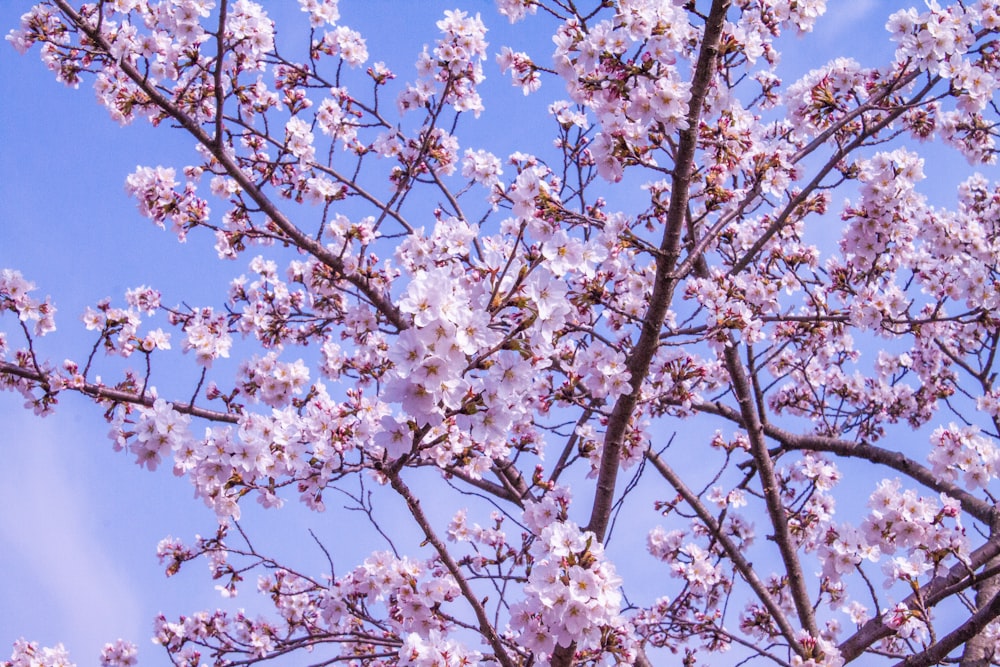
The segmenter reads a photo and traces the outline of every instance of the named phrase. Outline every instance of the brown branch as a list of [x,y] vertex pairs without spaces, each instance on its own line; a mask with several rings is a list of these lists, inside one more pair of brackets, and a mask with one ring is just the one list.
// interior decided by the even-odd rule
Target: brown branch
[[[981,632],[982,625],[968,632],[972,633],[964,638],[965,644],[959,667],[981,667],[988,666],[997,654],[998,649],[995,638],[987,636]],[[975,597],[976,613],[973,618],[989,608],[997,606],[1000,599],[1000,576],[996,572],[1000,567],[1000,557],[995,557],[986,563],[983,572],[979,572],[979,579],[974,585],[976,592]],[[990,539],[1000,539],[1000,515],[998,515],[990,526]],[[955,634],[962,630],[964,626],[951,633]],[[992,618],[1000,614],[999,608]],[[971,618],[966,625],[972,622]],[[941,641],[947,641],[948,637]]]
[[796,653],[801,653],[801,647],[795,636],[795,630],[790,624],[780,606],[769,593],[766,586],[758,577],[751,563],[747,561],[740,548],[725,533],[722,527],[697,496],[662,458],[651,450],[647,450],[645,455],[655,468],[675,489],[695,512],[708,529],[713,538],[719,542],[734,566],[770,613],[782,635]]
[[[900,106],[889,113],[883,119],[867,130],[846,146],[837,150],[809,183],[796,196],[791,199],[782,212],[759,237],[729,272],[729,276],[734,276],[745,270],[761,250],[786,223],[796,208],[808,198],[821,184],[823,180],[843,158],[864,145],[867,140],[889,125],[909,109],[911,105],[923,98],[941,79],[936,76],[922,89],[914,97],[910,104]],[[798,155],[795,161],[801,160],[804,155]]]
[[[783,450],[827,452],[846,458],[857,458],[889,467],[938,493],[943,493],[957,500],[965,513],[986,524],[990,524],[1000,513],[996,507],[935,474],[925,466],[901,453],[882,448],[863,442],[856,442],[825,436],[809,434],[795,434],[769,423],[763,425],[764,434],[781,444]],[[724,417],[744,427],[744,421],[738,412],[732,408],[719,403],[701,403],[694,406],[696,410]]]
[[611,513],[624,438],[641,392],[641,388],[657,348],[659,335],[677,283],[672,275],[678,259],[691,182],[700,121],[706,96],[716,68],[719,44],[730,0],[714,0],[704,28],[704,33],[692,82],[686,129],[681,131],[672,179],[671,198],[660,251],[657,255],[653,291],[648,309],[643,319],[641,333],[627,361],[627,367],[630,373],[630,390],[616,401],[607,425],[591,516],[586,529],[593,532],[598,540],[603,541]]
[[400,477],[398,469],[388,468],[383,471],[388,478],[393,489],[403,497],[412,515],[422,530],[428,543],[432,545],[442,562],[457,582],[463,595],[472,608],[478,621],[480,632],[493,649],[497,660],[504,667],[515,667],[498,634],[489,619],[485,609],[445,545],[437,535],[422,508],[420,502]]
[[938,493],[943,493],[957,500],[964,511],[978,520],[988,524],[1000,513],[995,506],[975,496],[967,491],[935,474],[931,470],[901,453],[877,447],[863,442],[855,443],[818,436],[800,436],[788,441],[772,435],[788,450],[804,450],[830,452],[846,458],[859,458],[888,467],[901,473]]
[[[476,478],[465,472],[456,466],[443,469],[446,474],[462,480],[469,485],[493,496],[510,502],[522,508],[523,503],[514,490],[506,485],[502,485],[482,478]],[[502,478],[502,472],[494,465],[494,471],[497,476]]]
[[[87,382],[79,386],[67,385],[64,390],[74,391],[98,400],[110,401],[116,403],[125,403],[150,407],[155,403],[155,398],[138,392],[108,387],[104,385]],[[180,413],[216,422],[238,423],[239,415],[205,409],[195,406],[191,403],[184,404],[178,403],[171,403],[173,410]],[[7,375],[14,376],[34,382],[46,387],[52,387],[50,376],[42,371],[25,368],[6,362],[0,361],[0,377]]]
[[[902,454],[863,443],[846,441],[819,435],[796,435],[770,424],[764,424],[763,432],[781,444],[783,449],[826,452],[845,457],[858,458],[892,468],[933,490],[958,500],[964,511],[978,520],[990,525],[1000,519],[1000,510],[957,486],[933,474],[930,470]],[[958,563],[946,573],[921,586],[919,598],[916,593],[904,601],[909,607],[920,603],[929,608],[951,595],[980,581],[971,574],[1000,554],[1000,540],[995,537],[971,554],[968,564]],[[850,662],[862,654],[867,647],[894,632],[879,617],[869,621],[854,635],[843,642],[839,648],[846,662]],[[703,403],[695,406],[696,410],[718,415],[745,426],[741,413],[720,403]],[[931,663],[905,663],[912,667],[917,664],[935,664]],[[986,607],[996,604],[995,596]],[[949,638],[944,638],[938,644],[942,645]]]
[[[122,59],[117,66],[149,97],[150,101],[172,118],[198,141],[253,200],[264,214],[287,236],[289,241],[302,250],[318,259],[360,290],[371,303],[386,319],[400,330],[409,329],[409,323],[392,302],[390,296],[379,291],[361,274],[347,272],[342,259],[294,225],[237,164],[235,160],[195,121],[161,93],[134,65]],[[70,6],[66,0],[53,0],[57,7],[110,58],[111,48],[104,36],[85,21],[83,17]]]
[[790,591],[798,617],[804,628],[812,637],[819,637],[812,606],[794,541],[789,531],[788,522],[774,465],[764,437],[764,426],[759,418],[748,379],[735,342],[731,338],[724,351],[724,358],[733,390],[740,407],[739,411],[751,445],[751,451],[759,476],[769,517],[774,531],[774,538],[786,570]]
[[[919,653],[909,656],[904,660],[896,664],[895,667],[928,667],[939,664],[943,661],[952,650],[973,639],[991,622],[1000,616],[1000,594],[993,597],[988,603],[982,606],[960,626],[950,633]],[[988,657],[985,662],[979,663],[985,667],[991,663]]]
[[[673,274],[678,261],[693,172],[699,127],[705,101],[716,67],[720,40],[730,0],[714,0],[707,19],[692,83],[687,118],[687,129],[681,130],[673,172],[670,203],[659,251],[655,252],[656,269],[650,303],[642,322],[640,335],[626,362],[630,374],[629,391],[618,398],[608,419],[590,519],[585,529],[594,533],[597,540],[604,540],[614,503],[614,495],[625,436],[640,395],[642,386],[657,348],[659,336],[678,281]],[[552,667],[568,667],[574,663],[575,643],[567,647],[557,646],[551,660]]]
[[[912,594],[902,602],[909,608],[915,608],[919,605],[925,608],[930,608],[942,600],[975,583],[976,579],[973,573],[1000,553],[1000,540],[990,540],[969,555],[967,562],[960,562],[951,567],[945,574],[936,577],[928,583],[921,586],[919,591]],[[880,616],[870,620],[838,647],[845,662],[850,662],[857,658],[870,646],[881,639],[894,634],[895,630],[889,627]],[[991,608],[998,600],[994,599],[990,604]]]
[[[902,70],[894,81],[887,81],[883,89],[876,95],[870,98],[863,104],[845,114],[838,123],[832,125],[817,135],[791,158],[792,162],[797,164],[825,143],[844,127],[866,112],[877,110],[884,101],[895,92],[903,89],[921,75],[921,70],[915,68],[905,75]],[[916,105],[922,98],[926,91],[912,98],[905,108]],[[940,81],[940,77],[934,77],[934,83]],[[882,126],[877,126],[879,130]]]
[[215,130],[215,139],[214,144],[221,152],[223,148],[224,118],[224,104],[225,98],[223,86],[222,75],[225,52],[224,38],[225,30],[225,23],[228,9],[227,4],[228,0],[221,0],[216,38],[216,61],[213,75],[215,91],[214,91],[216,107]]

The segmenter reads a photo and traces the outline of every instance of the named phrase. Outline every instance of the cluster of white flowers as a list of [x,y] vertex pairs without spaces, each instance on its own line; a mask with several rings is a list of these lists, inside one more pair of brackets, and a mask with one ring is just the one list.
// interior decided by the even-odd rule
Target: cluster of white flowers
[[619,588],[621,581],[611,563],[605,559],[602,545],[571,521],[537,521],[552,514],[554,499],[546,497],[537,507],[529,506],[525,513],[525,522],[538,533],[530,551],[533,561],[528,581],[524,588],[526,598],[512,607],[511,625],[520,642],[535,652],[541,661],[545,661],[559,647],[575,646],[575,650],[594,654],[602,664],[606,661],[614,663],[632,660],[636,648],[632,625],[621,614],[622,597]]

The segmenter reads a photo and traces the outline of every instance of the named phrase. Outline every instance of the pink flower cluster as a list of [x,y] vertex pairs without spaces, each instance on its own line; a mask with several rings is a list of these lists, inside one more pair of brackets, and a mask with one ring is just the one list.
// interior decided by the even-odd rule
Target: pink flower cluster
[[192,228],[206,223],[210,212],[206,201],[195,195],[195,186],[190,180],[180,194],[174,188],[179,184],[175,179],[175,172],[173,168],[155,167],[138,167],[136,171],[126,179],[126,191],[138,200],[140,213],[162,228],[167,220],[171,221],[173,230],[181,241],[185,241],[188,231]]
[[0,274],[0,313],[9,310],[16,314],[20,322],[33,322],[33,331],[36,336],[43,336],[55,330],[55,323],[54,318],[56,310],[48,297],[43,301],[39,301],[30,296],[30,292],[35,291],[35,285],[24,278],[20,272],[12,269],[1,269]]
[[456,111],[473,113],[478,116],[483,109],[482,101],[476,87],[483,81],[482,62],[486,57],[486,28],[478,14],[474,18],[459,10],[447,10],[443,19],[437,22],[437,28],[443,33],[432,52],[424,51],[418,60],[417,67],[420,77],[416,84],[409,84],[399,97],[397,103],[401,112],[424,108],[432,95],[439,91],[442,104],[450,104]]
[[571,521],[542,521],[555,511],[555,499],[549,495],[541,503],[527,507],[524,520],[537,533],[529,552],[532,559],[531,573],[524,588],[525,600],[512,606],[511,629],[517,633],[518,641],[531,650],[544,662],[559,647],[575,646],[575,650],[591,656],[596,664],[616,664],[634,659],[635,641],[632,626],[621,613],[622,596],[618,590],[622,580],[616,575],[613,564],[606,560],[601,544]]

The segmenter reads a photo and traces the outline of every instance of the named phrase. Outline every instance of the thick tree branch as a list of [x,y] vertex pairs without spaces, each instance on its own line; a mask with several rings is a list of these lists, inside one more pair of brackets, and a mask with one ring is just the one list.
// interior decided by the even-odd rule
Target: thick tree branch
[[802,568],[797,554],[795,542],[789,531],[788,521],[774,465],[764,437],[764,430],[752,396],[752,390],[735,342],[731,340],[724,352],[724,358],[733,390],[740,407],[740,414],[749,438],[752,454],[760,480],[768,513],[774,532],[774,538],[786,570],[790,592],[798,617],[804,628],[812,637],[818,637],[818,631]]
[[[639,337],[626,362],[630,374],[629,391],[617,398],[606,429],[590,519],[585,529],[593,532],[599,542],[604,540],[614,503],[614,496],[620,464],[621,452],[627,431],[640,396],[642,386],[657,348],[659,336],[677,284],[674,270],[677,265],[687,209],[699,128],[705,99],[716,70],[719,44],[730,0],[714,0],[706,21],[692,83],[687,118],[687,128],[681,131],[673,172],[670,203],[659,251],[656,255],[656,270],[650,303],[643,319]],[[557,647],[551,661],[552,667],[566,667],[572,664],[575,647]]]
[[[941,663],[951,651],[976,637],[987,625],[1000,616],[1000,593],[983,604],[979,605],[979,609],[961,625],[953,631],[919,653],[909,656],[894,667],[930,667]],[[988,667],[992,662],[991,657],[994,652],[990,651],[990,655],[975,663],[968,663],[963,658],[962,667]]]
[[641,388],[657,348],[659,335],[677,283],[673,275],[678,259],[687,208],[700,122],[704,103],[716,69],[719,44],[730,0],[714,0],[706,23],[693,79],[687,117],[687,128],[681,131],[673,175],[669,208],[659,252],[656,257],[656,271],[650,303],[643,320],[640,335],[626,363],[631,376],[629,391],[618,398],[610,416],[605,436],[591,516],[586,529],[593,532],[603,542],[612,509],[622,447],[629,424],[641,393]]
[[[1000,575],[995,574],[1000,565],[1000,555],[988,561],[984,569],[994,573],[988,576],[981,576],[974,586],[976,590],[975,601],[977,612],[967,623],[948,636],[956,635],[955,642],[948,650],[966,642],[959,667],[989,667],[1000,651],[994,638],[983,634],[981,629],[1000,614]],[[1000,514],[994,518],[990,526],[990,539],[1000,539]],[[963,631],[980,614],[990,618],[986,622]],[[989,609],[994,610],[990,617]],[[948,637],[939,642],[944,643]]]

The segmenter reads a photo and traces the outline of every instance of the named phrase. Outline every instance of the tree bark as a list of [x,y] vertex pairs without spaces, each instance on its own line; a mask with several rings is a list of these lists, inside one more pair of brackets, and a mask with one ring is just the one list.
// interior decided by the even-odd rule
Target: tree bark
[[[993,663],[995,658],[1000,657],[996,642],[988,638],[980,631],[966,643],[959,667],[988,667]],[[975,602],[977,610],[982,610],[995,601],[1000,593],[1000,576],[996,574],[985,578],[975,586],[976,591]],[[990,536],[992,540],[1000,539],[1000,518],[994,517],[990,527]],[[986,562],[983,570],[991,570],[1000,566],[1000,554]]]
[[590,519],[585,529],[595,533],[596,539],[603,542],[613,506],[615,488],[620,465],[621,452],[628,428],[640,398],[642,386],[658,346],[660,334],[678,282],[676,274],[685,216],[688,208],[690,186],[693,176],[699,129],[705,100],[717,67],[721,37],[731,0],[714,0],[706,22],[692,84],[687,119],[688,127],[680,131],[669,202],[663,234],[656,260],[656,271],[648,307],[643,319],[640,334],[628,358],[627,367],[631,377],[629,391],[617,399],[608,422]]

